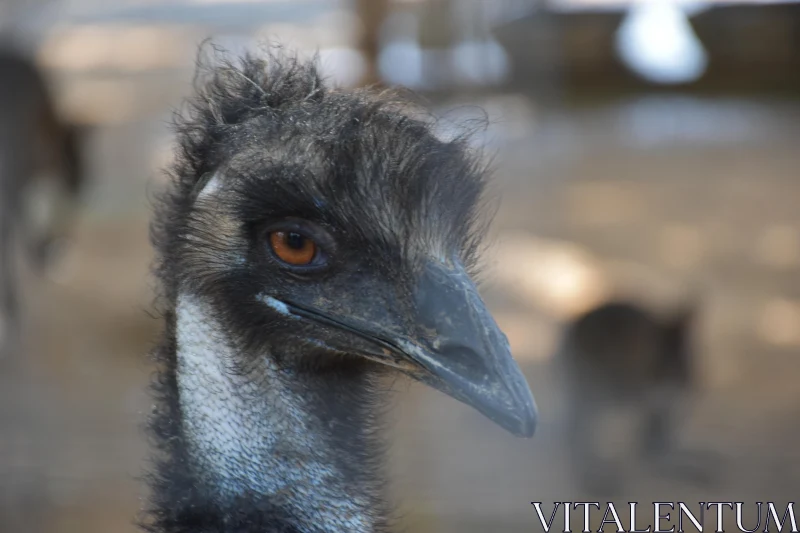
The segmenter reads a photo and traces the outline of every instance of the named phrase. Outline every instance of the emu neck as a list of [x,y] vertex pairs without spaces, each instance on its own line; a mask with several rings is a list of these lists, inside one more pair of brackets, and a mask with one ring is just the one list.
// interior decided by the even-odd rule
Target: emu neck
[[[234,516],[243,510],[235,508],[243,501],[252,502],[246,512],[268,515],[249,519],[249,523],[269,524],[274,520],[289,532],[363,533],[383,530],[382,505],[377,496],[378,483],[367,465],[373,465],[369,443],[365,399],[369,377],[365,368],[321,374],[277,367],[270,353],[244,354],[236,352],[228,334],[216,319],[210,307],[194,296],[181,295],[176,310],[176,376],[182,433],[190,475],[218,505],[221,513]],[[235,365],[248,360],[247,372]]]

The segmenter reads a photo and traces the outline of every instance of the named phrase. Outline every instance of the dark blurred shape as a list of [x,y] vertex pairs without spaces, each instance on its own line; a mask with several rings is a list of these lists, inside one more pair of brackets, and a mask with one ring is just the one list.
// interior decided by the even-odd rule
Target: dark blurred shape
[[562,343],[559,362],[567,385],[568,437],[576,473],[587,490],[610,496],[617,495],[624,482],[623,463],[636,456],[649,460],[658,459],[671,450],[675,435],[675,424],[682,413],[679,407],[693,380],[693,352],[690,337],[695,314],[692,308],[683,309],[666,318],[660,318],[636,303],[620,301],[605,303],[581,315],[567,326]]
[[534,95],[542,97],[544,79],[558,85],[559,91],[575,90],[583,86],[590,87],[595,90],[609,84],[609,80],[629,80],[632,76],[617,58],[613,45],[615,32],[624,18],[624,12],[589,12],[563,13],[540,10],[530,15],[520,18],[496,28],[495,33],[500,44],[507,50],[511,63],[511,84],[518,89],[532,91]]
[[366,59],[366,70],[361,83],[367,86],[381,82],[379,66],[379,59],[381,48],[380,34],[390,10],[389,0],[355,0],[356,10],[362,24],[361,33],[359,39],[359,46]]
[[15,269],[18,259],[15,252],[20,249],[38,270],[45,268],[52,257],[52,253],[67,235],[82,185],[84,172],[81,156],[81,131],[79,127],[68,123],[59,116],[45,78],[32,59],[17,49],[13,44],[4,43],[0,52],[0,142],[0,354],[11,350],[18,332],[19,320],[18,281]]
[[419,27],[419,44],[422,49],[429,52],[423,56],[422,65],[422,78],[427,86],[440,87],[453,83],[454,74],[448,51],[457,42],[457,25],[453,18],[454,8],[452,0],[430,0],[421,6],[422,14]]
[[800,62],[800,4],[752,4],[716,6],[689,18],[695,32],[707,49],[710,59],[707,72],[696,84],[697,88],[716,91],[729,91],[734,90],[752,92],[772,91],[797,96],[800,92],[800,71],[797,67]]
[[[665,86],[636,72],[620,58],[618,37],[628,15],[625,9],[600,10],[554,11],[540,10],[497,27],[494,33],[509,55],[512,67],[511,82],[517,88],[539,94],[544,79],[550,79],[570,96],[623,96],[627,93],[658,89]],[[800,90],[800,74],[796,67],[800,58],[800,4],[749,4],[745,5],[723,5],[690,10],[685,13],[692,31],[707,55],[707,67],[701,76],[688,78],[682,83],[669,84],[672,90],[731,94],[770,91],[796,95]],[[677,38],[660,28],[660,32],[650,32],[648,48],[668,50],[676,44],[670,40]]]

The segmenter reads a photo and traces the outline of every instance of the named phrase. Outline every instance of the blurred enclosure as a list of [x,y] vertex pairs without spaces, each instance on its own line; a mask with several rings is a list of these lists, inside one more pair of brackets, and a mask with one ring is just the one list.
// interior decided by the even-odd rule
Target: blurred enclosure
[[150,373],[146,356],[161,326],[147,314],[152,299],[147,232],[150,194],[160,186],[171,155],[170,113],[189,92],[197,46],[207,37],[236,52],[270,38],[307,52],[318,51],[328,74],[340,84],[401,83],[418,90],[437,111],[454,120],[489,117],[475,141],[493,155],[502,202],[484,292],[525,371],[541,409],[543,424],[533,441],[513,439],[466,407],[418,385],[399,397],[393,449],[394,488],[410,532],[532,531],[539,527],[531,501],[581,500],[578,484],[571,478],[561,440],[562,386],[551,364],[564,322],[608,297],[623,296],[659,312],[692,299],[700,311],[694,338],[702,380],[691,414],[682,421],[681,440],[718,455],[707,487],[674,480],[641,469],[624,499],[679,501],[787,501],[800,490],[800,388],[800,144],[800,6],[792,3],[559,0],[397,0],[392,2],[331,0],[63,0],[2,0],[0,14],[2,33],[32,54],[50,79],[59,109],[69,120],[93,127],[87,140],[89,180],[71,247],[46,277],[25,274],[23,349],[0,363],[0,532],[128,532],[144,491],[138,480],[147,448],[139,428],[150,407],[144,389]]

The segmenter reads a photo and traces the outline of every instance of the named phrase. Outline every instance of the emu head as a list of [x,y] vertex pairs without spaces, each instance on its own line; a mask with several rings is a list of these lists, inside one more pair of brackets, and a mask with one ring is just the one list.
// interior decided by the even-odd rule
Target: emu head
[[334,371],[346,364],[365,364],[382,369],[395,369],[467,403],[516,435],[532,436],[537,412],[528,385],[511,355],[507,341],[483,303],[470,275],[481,239],[484,173],[462,141],[443,141],[434,136],[429,124],[410,115],[392,98],[363,91],[339,91],[323,86],[314,65],[271,56],[268,61],[246,57],[238,66],[215,67],[188,116],[180,125],[183,156],[176,169],[178,189],[173,193],[162,267],[177,287],[187,287],[206,298],[242,353],[270,353],[277,363],[310,372]]

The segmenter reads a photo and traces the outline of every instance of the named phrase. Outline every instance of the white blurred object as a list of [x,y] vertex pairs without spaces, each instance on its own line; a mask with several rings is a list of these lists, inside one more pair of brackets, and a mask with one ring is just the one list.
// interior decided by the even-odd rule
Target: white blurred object
[[348,87],[355,87],[366,71],[366,61],[363,54],[359,51],[353,48],[343,47],[332,47],[319,50],[320,62],[323,74],[329,77],[338,85]]
[[687,11],[695,7],[678,1],[659,0],[634,4],[616,34],[616,48],[620,58],[636,73],[649,81],[665,84],[677,84],[690,82],[699,79],[706,70],[708,62],[707,54],[702,44],[693,31],[687,17]]
[[559,319],[572,316],[602,301],[611,291],[600,260],[578,245],[569,242],[539,238],[523,234],[508,235],[498,243],[493,255],[492,277],[501,287],[524,297],[533,307],[544,311],[549,315]]
[[379,56],[379,69],[383,78],[389,83],[402,85],[416,89],[424,87],[422,74],[423,52],[416,42],[409,39],[393,42],[385,46]]
[[611,298],[632,298],[656,309],[676,307],[695,297],[694,288],[683,278],[658,267],[634,261],[604,258],[594,253],[586,247],[574,242],[539,237],[520,232],[505,235],[493,248],[487,278],[493,280],[496,289],[523,299],[529,308],[541,313],[549,319],[568,320]]
[[508,57],[503,48],[493,39],[485,40],[466,40],[457,44],[454,50],[454,59],[457,72],[463,82],[476,85],[488,85],[502,82],[508,75],[510,70]]
[[396,12],[390,14],[381,33],[382,46],[378,60],[378,67],[383,79],[389,83],[402,85],[416,89],[423,87],[423,52],[418,43],[419,31],[419,21],[412,13]]

